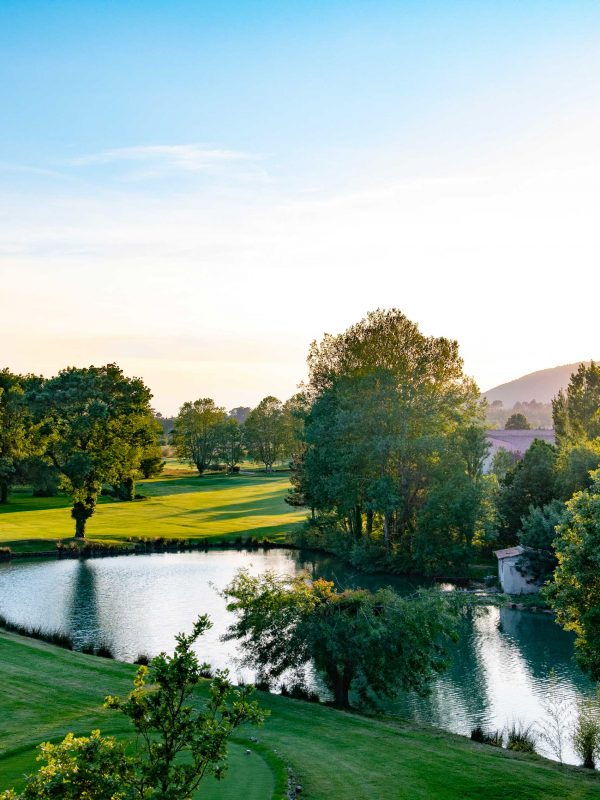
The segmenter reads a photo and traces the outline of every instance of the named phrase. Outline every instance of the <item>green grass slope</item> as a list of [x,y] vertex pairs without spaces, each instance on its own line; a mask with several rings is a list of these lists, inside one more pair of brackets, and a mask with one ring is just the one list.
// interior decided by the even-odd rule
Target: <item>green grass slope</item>
[[[282,540],[290,528],[304,519],[304,511],[291,508],[284,500],[289,486],[288,476],[279,474],[269,476],[258,474],[228,476],[183,474],[174,471],[170,475],[140,482],[137,491],[147,499],[130,502],[118,502],[102,497],[95,513],[87,523],[86,538],[107,542],[121,542],[129,537],[198,539],[209,538],[225,541],[239,536],[278,539]],[[67,539],[73,536],[73,522],[70,516],[71,503],[68,497],[34,498],[28,493],[13,493],[8,505],[0,505],[0,545],[9,545],[15,550],[52,549],[56,539]]]
[[[283,765],[291,764],[303,787],[302,796],[312,800],[537,800],[554,796],[566,800],[585,800],[600,797],[600,776],[575,768],[563,767],[538,757],[522,756],[469,742],[466,738],[387,720],[370,718],[260,693],[260,702],[272,711],[266,726],[257,732],[261,744],[257,747],[239,739],[232,748],[232,767],[224,784],[208,783],[199,796],[210,799],[239,798],[246,800],[280,800]],[[99,707],[105,694],[128,691],[134,667],[58,649],[36,641],[0,633],[0,679],[3,689],[0,698],[0,789],[15,784],[34,763],[34,746],[42,740],[60,738],[70,729],[81,735],[98,726],[105,733],[124,733],[120,716]],[[257,731],[249,727],[248,737]]]

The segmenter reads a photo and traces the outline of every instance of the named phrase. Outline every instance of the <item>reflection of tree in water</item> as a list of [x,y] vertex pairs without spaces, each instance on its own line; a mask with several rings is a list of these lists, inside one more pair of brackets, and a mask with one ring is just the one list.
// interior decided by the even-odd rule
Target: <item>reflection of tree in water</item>
[[499,629],[502,635],[514,643],[519,650],[527,664],[534,681],[546,681],[552,668],[559,676],[568,680],[579,690],[588,693],[593,685],[576,664],[574,656],[574,635],[566,632],[556,624],[553,615],[506,608],[501,608]]
[[72,594],[66,612],[70,632],[76,648],[80,649],[84,646],[105,644],[99,620],[95,572],[87,560],[79,560],[73,578]]
[[400,696],[393,704],[393,712],[416,719],[416,720],[459,732],[466,733],[477,724],[485,725],[489,706],[485,677],[478,655],[478,638],[473,619],[473,612],[468,612],[459,625],[459,639],[452,649],[451,656],[452,660],[449,669],[435,681],[429,696],[422,698],[413,694]]

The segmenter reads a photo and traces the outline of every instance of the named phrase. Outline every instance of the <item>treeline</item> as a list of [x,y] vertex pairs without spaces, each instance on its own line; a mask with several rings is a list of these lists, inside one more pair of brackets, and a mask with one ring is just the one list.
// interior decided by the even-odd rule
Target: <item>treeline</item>
[[126,377],[118,366],[110,364],[102,367],[68,368],[49,379],[33,375],[17,375],[6,369],[0,370],[0,502],[7,503],[12,486],[18,483],[30,483],[35,496],[51,496],[61,489],[70,495],[73,501],[72,513],[76,538],[83,538],[87,520],[93,515],[100,491],[107,491],[126,501],[135,499],[135,482],[138,477],[149,477],[161,471],[163,464],[160,447],[161,429],[150,406],[151,392],[140,379]]
[[217,406],[212,398],[206,398],[185,402],[173,422],[171,437],[177,456],[195,466],[200,474],[213,467],[224,465],[231,472],[238,470],[240,462],[248,456],[264,465],[266,473],[272,472],[274,464],[293,457],[299,446],[304,410],[304,396],[299,393],[284,403],[272,396],[265,397],[254,409],[238,407],[226,413],[225,408]]
[[549,429],[553,427],[552,410],[552,404],[539,402],[535,400],[515,403],[512,408],[504,407],[502,401],[496,400],[486,406],[485,415],[487,424],[489,428],[505,428],[509,419],[515,415],[523,415],[527,420],[531,428],[540,429]]

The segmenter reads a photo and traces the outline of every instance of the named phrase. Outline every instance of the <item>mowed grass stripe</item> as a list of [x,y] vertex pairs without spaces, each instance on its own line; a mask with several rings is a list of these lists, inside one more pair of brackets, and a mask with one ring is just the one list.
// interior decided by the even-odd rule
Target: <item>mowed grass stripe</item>
[[[87,524],[86,537],[92,540],[120,542],[130,538],[233,539],[239,536],[283,540],[290,529],[304,519],[305,513],[286,504],[284,499],[290,486],[287,475],[184,476],[162,477],[138,483],[138,490],[146,499],[133,502],[117,502],[102,497],[95,513]],[[22,493],[14,494],[9,505],[0,506],[0,544],[12,544],[17,542],[48,541],[71,538],[73,532],[69,498],[64,497],[52,498],[34,498]]]

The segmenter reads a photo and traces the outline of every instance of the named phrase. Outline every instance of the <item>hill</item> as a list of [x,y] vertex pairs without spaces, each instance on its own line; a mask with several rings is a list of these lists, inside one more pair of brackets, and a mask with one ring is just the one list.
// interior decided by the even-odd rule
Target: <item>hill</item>
[[[291,766],[307,800],[442,800],[540,800],[551,797],[573,800],[597,799],[600,788],[600,775],[594,771],[562,766],[537,756],[528,756],[476,743],[462,737],[384,717],[368,717],[259,692],[259,701],[272,712],[263,729],[244,731],[231,747],[231,769],[223,784],[208,778],[200,793],[203,800],[278,800],[284,796],[287,764]],[[127,731],[121,716],[100,707],[103,697],[109,693],[126,693],[131,687],[133,666],[65,650],[0,631],[0,679],[3,689],[0,698],[0,790],[22,782],[22,775],[35,767],[35,746],[42,740],[58,740],[70,729],[81,735],[96,727],[107,734],[122,735]],[[261,741],[257,745],[249,737],[255,733]]]
[[482,393],[490,404],[496,401],[501,401],[504,407],[510,408],[516,404],[533,400],[545,404],[550,403],[552,399],[559,391],[568,385],[572,373],[576,371],[580,363],[590,364],[586,361],[559,366],[530,373],[519,378],[492,388]]

